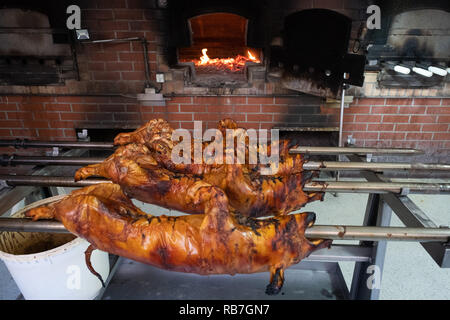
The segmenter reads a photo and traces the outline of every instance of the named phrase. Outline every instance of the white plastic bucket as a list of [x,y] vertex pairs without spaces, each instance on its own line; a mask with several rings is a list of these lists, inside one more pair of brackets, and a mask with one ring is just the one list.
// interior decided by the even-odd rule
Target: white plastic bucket
[[[0,257],[4,262],[25,299],[94,299],[102,288],[101,281],[89,271],[86,265],[84,252],[89,245],[86,240],[67,234],[43,233],[13,232],[0,232]],[[96,250],[92,252],[91,260],[93,268],[106,280],[109,274],[109,262],[108,253]],[[15,217],[23,217],[25,212],[30,209],[59,200],[65,196],[57,196],[39,201],[27,206],[12,216]],[[49,246],[54,248],[46,250]]]

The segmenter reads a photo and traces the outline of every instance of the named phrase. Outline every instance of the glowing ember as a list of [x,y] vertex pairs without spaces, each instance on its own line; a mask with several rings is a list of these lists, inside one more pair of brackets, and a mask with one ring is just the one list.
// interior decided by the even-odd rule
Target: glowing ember
[[251,62],[260,63],[260,61],[249,51],[247,51],[248,57],[238,55],[234,58],[216,58],[212,59],[208,57],[207,52],[208,49],[204,48],[202,50],[202,56],[197,60],[193,61],[198,70],[209,72],[214,71],[240,72],[243,71],[246,62],[251,61]]

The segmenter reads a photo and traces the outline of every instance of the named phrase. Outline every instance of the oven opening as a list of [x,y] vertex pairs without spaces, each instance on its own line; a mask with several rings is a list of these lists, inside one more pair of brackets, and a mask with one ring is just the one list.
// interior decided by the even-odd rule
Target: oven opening
[[193,63],[195,68],[195,72],[197,76],[206,75],[245,75],[246,67],[252,64],[259,64],[263,58],[260,49],[251,48],[247,46],[247,24],[248,20],[244,17],[235,14],[227,13],[214,13],[212,14],[206,14],[194,17],[189,20],[191,35],[191,47],[178,48],[179,60],[182,63]]

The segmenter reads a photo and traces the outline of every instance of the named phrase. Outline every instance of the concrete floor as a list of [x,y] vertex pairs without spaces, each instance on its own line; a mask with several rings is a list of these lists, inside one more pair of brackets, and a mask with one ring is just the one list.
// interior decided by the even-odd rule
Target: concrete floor
[[[450,299],[450,269],[440,269],[434,261],[418,243],[410,242],[388,242],[384,268],[381,284],[380,299],[388,300],[397,299]],[[328,193],[324,201],[308,204],[304,210],[316,212],[317,216],[316,224],[362,225],[368,194],[348,194],[340,193],[337,198]],[[426,213],[436,225],[450,225],[450,195],[410,195],[410,197],[422,211]],[[352,280],[354,263],[350,262],[340,263],[348,288]],[[393,213],[391,222],[391,226],[405,226]],[[356,243],[350,241],[341,243]]]
[[[450,269],[440,269],[432,259],[418,243],[402,242],[388,242],[384,270],[381,285],[381,299],[450,299]],[[314,211],[317,215],[316,224],[362,225],[368,194],[348,194],[340,193],[337,198],[328,193],[324,201],[311,203],[305,207],[303,211]],[[410,195],[411,199],[438,225],[450,225],[450,195]],[[0,299],[14,299],[21,293],[10,276],[2,261],[0,263]],[[354,263],[340,263],[347,285],[350,286]],[[393,214],[391,226],[403,226],[397,217]],[[342,243],[356,243],[350,241]],[[162,212],[169,210],[158,210]]]

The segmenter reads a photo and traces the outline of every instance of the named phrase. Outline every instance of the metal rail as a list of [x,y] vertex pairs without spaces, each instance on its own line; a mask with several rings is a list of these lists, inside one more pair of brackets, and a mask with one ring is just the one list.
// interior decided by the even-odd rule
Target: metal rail
[[350,147],[319,147],[303,146],[298,147],[290,149],[290,153],[296,154],[297,153],[319,155],[336,155],[355,154],[362,155],[366,154],[381,155],[389,154],[390,155],[419,155],[424,153],[423,151],[415,149],[388,148],[372,148]]
[[104,161],[104,158],[77,157],[59,156],[52,157],[38,156],[28,156],[8,155],[4,155],[0,157],[0,165],[4,166],[25,165],[71,165],[76,166],[78,165],[83,166],[100,163]]
[[[348,147],[319,147],[301,146],[296,148],[291,149],[289,153],[300,153],[311,154],[328,155],[351,154],[370,154],[379,155],[383,154],[400,155],[418,155],[423,154],[423,151],[415,149],[387,148],[370,148]],[[0,146],[12,146],[18,148],[50,148],[54,147],[69,148],[109,149],[113,149],[115,145],[111,142],[93,142],[71,141],[40,141],[24,139],[18,139],[14,140],[0,140]]]
[[[375,241],[379,240],[402,241],[433,242],[446,242],[450,241],[450,229],[446,228],[414,228],[392,227],[380,227],[350,226],[316,225],[307,229],[305,233],[306,237],[312,239],[318,238],[322,239],[343,240],[354,240]],[[0,218],[0,231],[31,232],[44,232],[65,233],[69,232],[61,222],[47,220],[35,221],[25,218]]]
[[340,181],[337,182],[333,181],[313,181],[305,184],[303,190],[313,192],[332,192],[355,193],[370,193],[381,194],[394,193],[399,194],[418,193],[427,194],[446,193],[450,193],[450,184],[426,183],[405,183],[383,182],[362,182]]
[[[399,194],[404,193],[424,193],[428,194],[441,193],[450,193],[450,184],[424,183],[404,183],[382,182],[351,182],[347,181],[343,182],[327,181],[313,181],[305,184],[303,190],[313,192],[340,192],[363,193],[374,193],[378,194],[395,193]],[[82,187],[100,183],[111,183],[111,181],[104,179],[88,179],[75,182],[72,177],[58,176],[40,176],[0,175],[0,181],[3,180],[10,186],[49,186],[72,187]]]
[[365,162],[354,162],[332,161],[308,161],[303,164],[303,169],[308,170],[334,171],[341,170],[370,170],[374,171],[397,170],[437,170],[450,171],[450,164],[438,164],[416,163],[411,164],[409,163],[387,163]]
[[55,147],[66,148],[78,148],[101,149],[114,149],[114,143],[100,142],[93,142],[71,141],[40,141],[24,139],[17,139],[15,140],[0,140],[0,147],[12,146],[16,148],[51,148]]
[[73,177],[61,176],[34,176],[26,175],[22,176],[8,175],[0,175],[0,181],[3,180],[10,186],[48,186],[71,187],[83,187],[95,184],[102,183],[111,183],[111,181],[104,179],[88,179],[76,182],[75,182]]
[[[404,163],[386,163],[364,162],[323,161],[308,161],[303,164],[303,169],[308,170],[333,171],[364,170],[380,171],[393,170],[433,170],[450,171],[450,164]],[[100,163],[105,160],[104,158],[86,157],[76,157],[58,156],[54,157],[48,156],[31,156],[9,155],[4,154],[0,158],[0,165],[4,166],[25,165],[63,165],[82,166]]]

